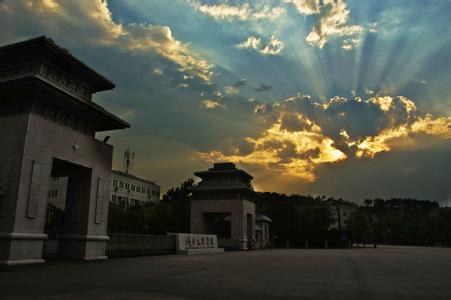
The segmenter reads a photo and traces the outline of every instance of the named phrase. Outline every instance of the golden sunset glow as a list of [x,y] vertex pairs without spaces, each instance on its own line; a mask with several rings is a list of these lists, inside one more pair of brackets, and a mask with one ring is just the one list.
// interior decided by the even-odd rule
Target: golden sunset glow
[[262,165],[268,168],[276,170],[283,174],[294,176],[309,181],[315,181],[315,176],[314,171],[317,165],[327,163],[331,163],[346,159],[346,155],[342,152],[333,146],[333,140],[323,135],[320,127],[300,114],[296,114],[295,117],[308,128],[298,131],[290,131],[282,128],[282,123],[281,119],[275,122],[272,127],[265,131],[259,139],[247,138],[246,141],[253,145],[253,152],[247,155],[240,155],[239,149],[235,149],[236,154],[226,155],[219,151],[214,151],[207,153],[198,153],[199,156],[208,161],[231,161],[240,162],[248,164]]
[[[386,96],[374,97],[364,101],[360,99],[350,100],[342,98],[334,98],[329,103],[321,105],[311,101],[311,97],[301,96],[290,98],[281,103],[277,103],[272,106],[278,114],[278,119],[258,138],[249,137],[244,140],[252,145],[253,152],[242,155],[240,149],[234,148],[229,155],[217,150],[205,153],[200,152],[196,155],[207,161],[231,161],[260,166],[287,175],[311,182],[316,180],[315,170],[320,164],[335,163],[349,158],[343,151],[337,148],[338,143],[348,148],[346,152],[357,158],[374,158],[378,153],[390,151],[397,148],[414,146],[417,135],[422,134],[435,136],[446,139],[451,138],[451,118],[435,118],[429,114],[422,117],[416,115],[417,107],[413,101],[402,96],[396,97]],[[337,137],[327,136],[319,125],[301,113],[293,111],[292,105],[303,104],[307,103],[321,113],[325,113],[329,110],[335,110],[334,105],[344,105],[350,103],[361,105],[374,105],[374,109],[384,115],[387,126],[375,134],[359,138],[353,137],[350,133],[353,128],[344,128],[340,130]],[[353,118],[339,109],[336,113],[337,118]],[[267,110],[266,106],[258,105],[255,109],[255,113],[263,113]]]
[[222,105],[218,102],[214,100],[210,99],[206,99],[201,102],[203,108],[208,109],[214,109],[221,106]]
[[404,142],[404,143],[413,141],[409,139],[409,129],[405,126],[401,126],[394,129],[388,129],[384,130],[377,135],[365,138],[362,142],[356,142],[357,147],[356,156],[359,157],[367,156],[373,158],[374,158],[376,154],[381,152],[390,151],[394,144]]

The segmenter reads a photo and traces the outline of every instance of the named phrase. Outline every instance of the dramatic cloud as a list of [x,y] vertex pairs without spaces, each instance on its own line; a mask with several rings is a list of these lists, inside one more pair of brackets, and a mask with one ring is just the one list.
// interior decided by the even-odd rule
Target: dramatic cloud
[[311,181],[315,179],[314,171],[315,165],[345,159],[346,155],[333,146],[333,141],[323,135],[319,127],[307,120],[306,121],[310,126],[305,130],[296,132],[292,132],[282,129],[281,120],[278,120],[271,128],[264,132],[262,136],[258,138],[249,138],[244,140],[253,146],[253,152],[247,155],[240,155],[240,150],[236,148],[237,155],[225,155],[221,152],[215,151],[208,153],[199,153],[200,157],[209,161],[231,161],[250,164],[262,165],[269,169],[273,169],[282,173]]
[[256,105],[256,113],[264,116],[268,123],[272,124],[269,128],[264,130],[259,137],[248,137],[243,140],[254,149],[243,154],[239,147],[234,148],[229,155],[217,150],[198,154],[201,158],[212,161],[222,161],[229,160],[262,167],[273,170],[279,173],[297,177],[307,181],[312,181],[316,179],[315,170],[320,165],[337,162],[351,158],[369,157],[374,158],[377,153],[414,146],[416,138],[422,135],[428,135],[446,139],[451,139],[451,117],[434,118],[431,114],[421,115],[414,102],[404,97],[375,97],[365,100],[359,98],[349,99],[334,96],[327,104],[322,104],[312,101],[309,96],[299,95],[269,106],[262,104]]
[[253,49],[265,55],[277,55],[282,51],[284,47],[284,43],[283,42],[279,40],[273,35],[269,41],[267,43],[263,42],[261,38],[253,36],[248,37],[248,39],[237,45],[238,48],[245,49]]
[[[206,81],[210,80],[213,74],[211,67],[205,60],[198,59],[190,53],[186,45],[175,39],[173,36],[170,28],[166,26],[160,26],[137,24],[128,24],[124,29],[121,39],[116,41],[118,46],[123,45],[127,45],[129,49],[141,51],[151,51],[160,55],[174,62],[180,66],[180,71],[185,72],[189,74],[193,74]],[[125,44],[121,42],[125,39]]]
[[319,14],[320,12],[321,5],[320,4],[320,0],[285,0],[286,3],[292,3],[301,14],[306,15]]
[[[115,148],[114,167],[121,168],[123,151],[130,144],[139,155],[136,174],[157,179],[165,190],[192,176],[193,171],[206,168],[213,159],[233,159],[254,176],[256,185],[261,190],[295,193],[327,194],[358,201],[365,197],[394,196],[422,197],[440,201],[451,197],[445,166],[449,165],[451,144],[450,129],[451,102],[449,83],[451,79],[451,40],[442,38],[449,33],[449,1],[435,1],[426,7],[421,0],[404,1],[296,0],[189,0],[167,1],[127,0],[0,0],[0,41],[2,45],[42,35],[46,35],[117,84],[114,91],[96,94],[93,101],[133,124],[129,130],[108,133]],[[301,90],[313,97],[299,95],[286,99]],[[352,94],[352,99],[332,96]]]
[[[2,29],[16,30],[8,24],[19,24],[18,29],[22,26],[32,26],[32,22],[37,22],[47,35],[61,35],[63,30],[65,34],[82,35],[93,44],[113,46],[129,51],[155,54],[161,56],[178,65],[180,71],[195,75],[205,81],[209,81],[213,74],[211,70],[212,66],[204,60],[200,59],[188,49],[186,45],[174,38],[170,28],[166,26],[133,23],[125,24],[114,21],[107,2],[101,0],[75,1],[32,0],[26,1],[5,0],[0,3],[0,13],[2,17],[0,21]],[[3,34],[13,34],[4,31]]]
[[[307,15],[319,15],[319,19],[318,22],[310,32],[306,38],[306,41],[311,45],[323,48],[330,38],[335,37],[349,37],[354,36],[354,38],[350,38],[344,41],[342,47],[346,50],[350,50],[355,46],[360,45],[360,38],[357,37],[365,30],[362,26],[349,24],[349,16],[350,12],[344,0],[286,0],[285,2],[294,4],[300,14]],[[370,29],[372,32],[376,32],[375,25],[372,25]]]
[[214,4],[212,5],[207,4],[203,4],[199,1],[190,1],[191,5],[197,10],[204,14],[208,15],[218,20],[228,21],[239,20],[243,21],[246,20],[274,20],[278,18],[285,13],[285,9],[281,7],[271,7],[267,5],[262,6],[255,8],[250,7],[248,3],[243,4],[234,6],[227,3]]

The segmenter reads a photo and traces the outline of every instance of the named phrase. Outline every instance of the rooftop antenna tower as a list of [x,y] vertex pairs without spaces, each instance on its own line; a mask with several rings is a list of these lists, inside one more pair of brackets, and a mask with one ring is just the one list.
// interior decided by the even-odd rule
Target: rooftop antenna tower
[[133,168],[133,162],[135,155],[135,153],[130,151],[129,147],[125,152],[124,155],[123,168],[126,174],[129,174]]

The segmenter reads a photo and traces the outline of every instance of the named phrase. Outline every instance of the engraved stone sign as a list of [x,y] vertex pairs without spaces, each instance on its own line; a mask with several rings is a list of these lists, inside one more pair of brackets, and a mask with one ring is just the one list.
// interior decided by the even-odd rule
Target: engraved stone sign
[[180,233],[168,233],[168,235],[172,235],[176,237],[177,254],[185,255],[208,254],[223,253],[224,249],[218,247],[217,236],[215,235],[200,234]]

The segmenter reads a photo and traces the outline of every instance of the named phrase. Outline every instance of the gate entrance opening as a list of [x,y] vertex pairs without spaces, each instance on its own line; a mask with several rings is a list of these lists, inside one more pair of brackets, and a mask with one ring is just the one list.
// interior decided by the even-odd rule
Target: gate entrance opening
[[210,234],[217,235],[218,238],[229,239],[231,238],[231,213],[203,213],[203,223],[204,221],[205,234]]
[[[49,191],[49,200],[47,212],[46,233],[48,237],[44,244],[43,253],[43,258],[62,257],[71,257],[73,254],[71,249],[66,245],[69,237],[76,235],[84,235],[87,231],[86,224],[80,224],[80,214],[88,208],[89,204],[92,175],[92,169],[66,161],[54,157],[52,165],[50,190]],[[58,182],[58,186],[56,186],[55,182]]]

